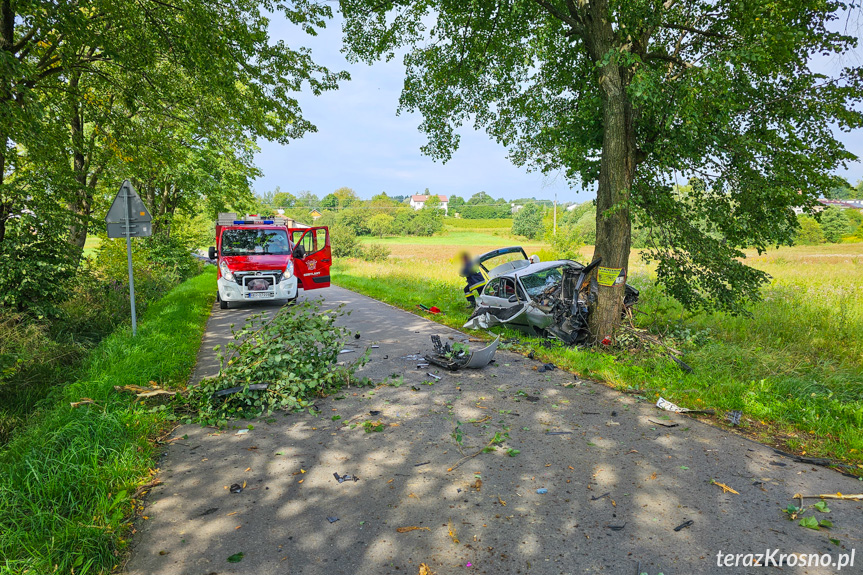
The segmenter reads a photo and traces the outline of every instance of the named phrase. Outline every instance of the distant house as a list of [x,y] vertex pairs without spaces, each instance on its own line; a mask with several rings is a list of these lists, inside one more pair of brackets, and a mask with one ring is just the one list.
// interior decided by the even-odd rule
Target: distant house
[[[423,208],[428,200],[430,196],[426,195],[412,195],[410,199],[410,206],[415,210],[419,210]],[[436,195],[440,202],[440,208],[448,213],[448,197],[443,195]]]
[[847,199],[843,200],[823,199],[819,199],[818,202],[828,207],[836,207],[840,209],[863,209],[863,200]]
[[318,219],[324,215],[317,210],[318,209],[313,209],[310,213],[311,218],[312,216],[313,221]]

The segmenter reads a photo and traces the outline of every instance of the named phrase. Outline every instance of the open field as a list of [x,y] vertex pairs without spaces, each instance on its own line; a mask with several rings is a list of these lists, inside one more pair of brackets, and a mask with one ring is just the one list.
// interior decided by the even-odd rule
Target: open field
[[[773,281],[763,291],[764,300],[751,306],[752,318],[731,317],[724,314],[688,313],[652,284],[651,270],[635,252],[632,258],[630,282],[643,291],[635,324],[670,337],[668,341],[685,352],[684,359],[695,371],[686,376],[664,355],[621,349],[612,354],[557,347],[547,349],[518,334],[525,343],[523,350],[534,349],[537,355],[587,377],[600,379],[614,387],[631,391],[652,402],[660,395],[684,407],[713,408],[721,412],[714,422],[725,426],[721,411],[738,409],[744,411],[743,433],[795,452],[839,458],[863,469],[863,244],[837,244],[820,246],[783,248],[763,254],[747,253],[750,264],[769,273]],[[459,230],[431,238],[384,238],[392,254],[387,262],[371,263],[350,259],[335,263],[334,282],[403,308],[416,311],[416,304],[438,305],[446,314],[435,319],[459,328],[468,316],[463,297],[463,281],[458,275],[458,254],[467,248],[474,255],[493,248],[520,243],[505,236]],[[529,254],[548,252],[543,243],[524,244]],[[580,250],[589,261],[592,247]]]

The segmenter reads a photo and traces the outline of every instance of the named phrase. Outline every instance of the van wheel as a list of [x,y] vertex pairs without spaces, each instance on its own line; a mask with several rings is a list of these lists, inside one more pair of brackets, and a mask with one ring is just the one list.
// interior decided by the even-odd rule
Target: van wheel
[[228,302],[221,300],[221,298],[219,293],[217,290],[217,301],[220,305],[220,309],[228,309]]
[[293,297],[295,298],[289,298],[287,301],[287,305],[295,305],[297,301],[298,297],[298,296]]

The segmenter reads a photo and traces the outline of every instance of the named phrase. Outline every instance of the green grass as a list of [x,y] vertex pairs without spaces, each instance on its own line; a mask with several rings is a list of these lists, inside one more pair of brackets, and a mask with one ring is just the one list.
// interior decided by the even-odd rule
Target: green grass
[[[722,314],[690,314],[653,285],[652,273],[634,253],[630,281],[643,291],[637,325],[673,337],[668,341],[685,351],[685,361],[695,370],[686,376],[670,359],[660,354],[618,350],[614,354],[557,347],[547,349],[538,345],[538,340],[513,333],[525,342],[520,351],[534,350],[537,357],[619,389],[637,390],[643,400],[654,402],[659,395],[687,408],[715,408],[720,414],[714,421],[723,426],[723,411],[739,409],[744,411],[743,433],[782,447],[810,455],[840,458],[863,469],[863,291],[863,245],[843,245],[785,248],[760,257],[752,253],[750,264],[769,272],[775,279],[764,289],[764,301],[751,306],[752,318],[732,317]],[[333,271],[335,283],[414,312],[417,304],[438,305],[446,314],[429,318],[460,329],[468,316],[454,254],[462,247],[440,237],[436,246],[378,264],[348,260],[338,262]]]
[[[150,440],[164,428],[166,418],[159,410],[152,411],[133,403],[130,395],[116,392],[114,386],[147,384],[151,380],[167,386],[184,384],[193,367],[213,298],[214,269],[209,270],[177,287],[149,308],[140,323],[137,337],[133,338],[128,327],[111,334],[93,350],[79,380],[55,394],[49,407],[0,453],[0,573],[109,573],[121,563],[126,545],[125,538],[134,507],[130,496],[148,478],[157,446]],[[97,403],[72,409],[69,404],[88,397]]]
[[512,229],[513,218],[481,219],[449,218],[444,219],[445,228],[452,229],[467,229],[471,230],[486,229],[499,229],[508,231]]
[[101,239],[96,236],[88,236],[86,239],[83,251],[83,254],[86,256],[94,255],[101,243]]

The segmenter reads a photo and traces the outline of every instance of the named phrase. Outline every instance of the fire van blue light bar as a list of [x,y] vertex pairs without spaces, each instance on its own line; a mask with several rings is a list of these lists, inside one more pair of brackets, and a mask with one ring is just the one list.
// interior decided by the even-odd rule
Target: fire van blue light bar
[[262,224],[266,224],[270,225],[274,224],[274,220],[234,220],[232,224],[237,225]]

